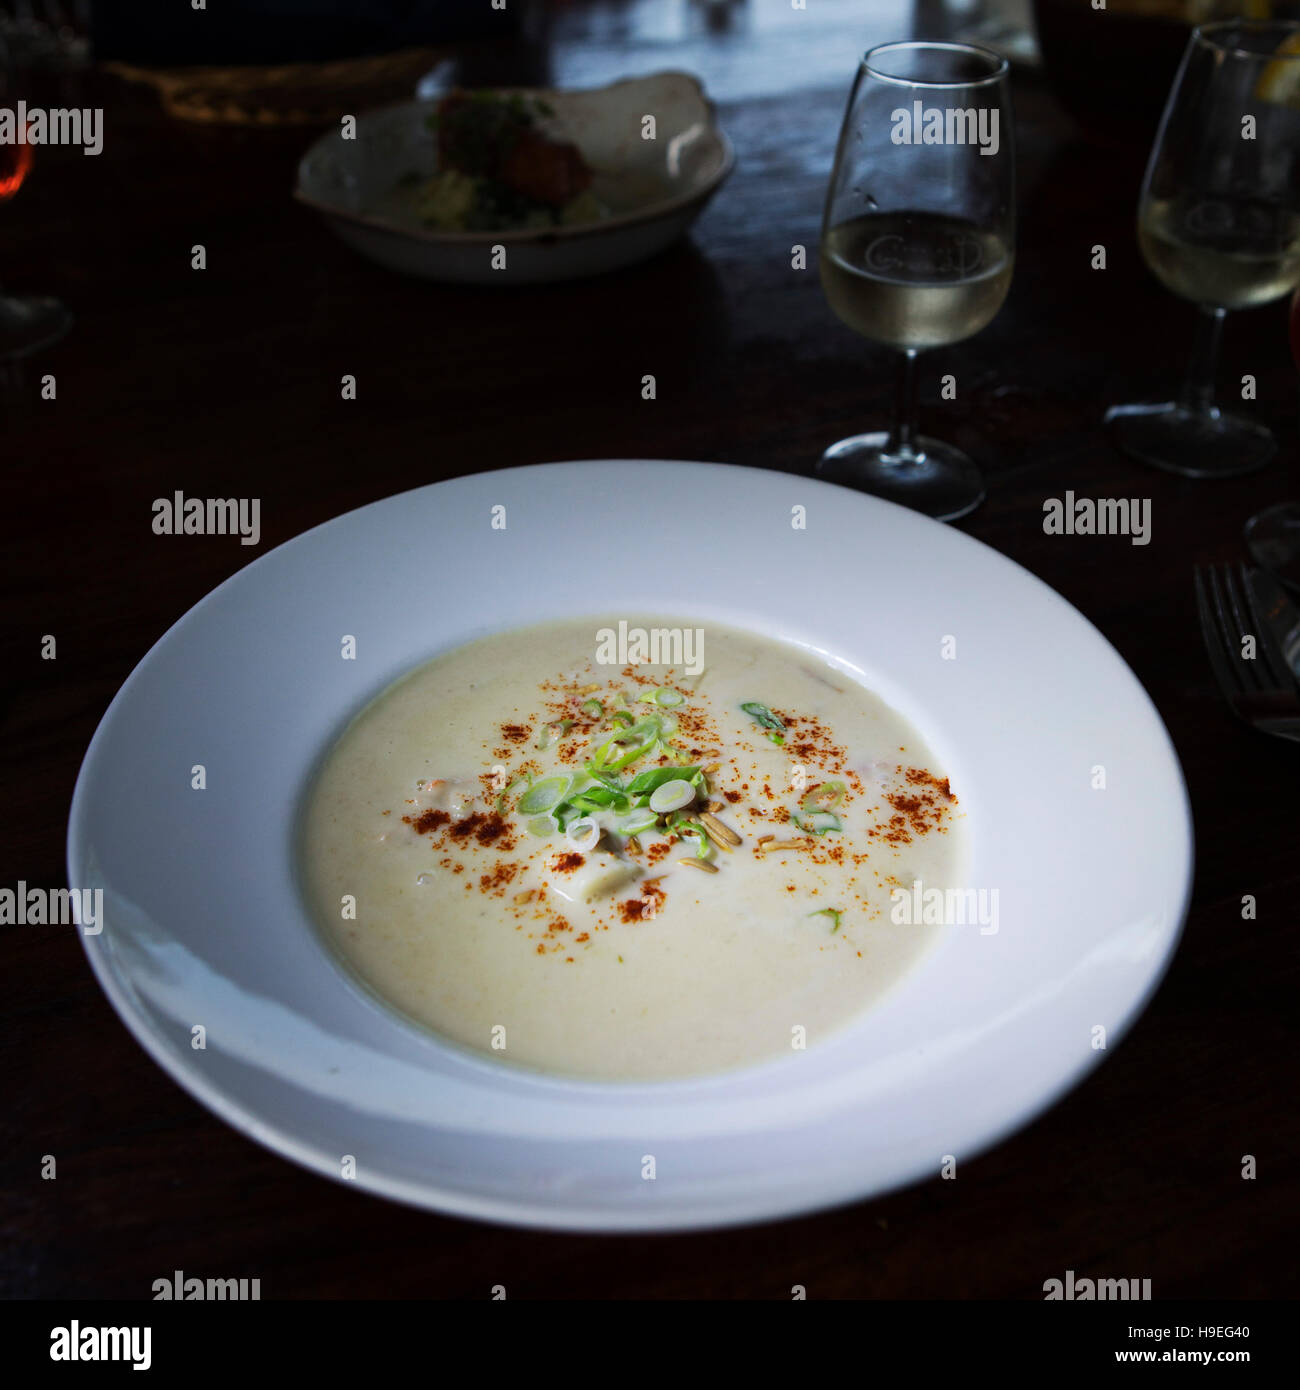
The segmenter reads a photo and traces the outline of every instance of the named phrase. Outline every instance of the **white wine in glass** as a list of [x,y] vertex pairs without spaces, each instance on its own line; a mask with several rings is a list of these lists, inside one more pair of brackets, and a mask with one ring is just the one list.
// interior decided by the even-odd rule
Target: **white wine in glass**
[[1300,212],[1248,199],[1196,201],[1151,198],[1142,206],[1138,229],[1139,244],[1149,267],[1167,288],[1192,302],[1232,310],[1268,303],[1290,292],[1300,279]]
[[828,302],[838,317],[858,334],[902,353],[893,428],[839,441],[826,450],[816,468],[822,478],[879,495],[944,520],[973,511],[985,494],[976,464],[951,445],[914,434],[916,356],[923,350],[954,344],[979,332],[998,313],[1010,286],[1014,263],[1014,150],[1006,61],[991,52],[963,44],[904,42],[883,45],[868,52],[857,74],[843,122],[823,219],[818,273]]
[[1013,255],[1000,236],[968,220],[934,213],[874,213],[839,224],[827,233],[821,251],[820,276],[828,302],[842,321],[866,338],[905,350],[944,346],[978,333],[995,316],[1006,295],[1012,275]]
[[1149,268],[1167,289],[1198,306],[1198,327],[1191,365],[1178,400],[1112,407],[1106,417],[1113,439],[1126,453],[1150,465],[1192,477],[1231,476],[1264,466],[1276,451],[1273,436],[1262,424],[1222,411],[1214,401],[1214,372],[1223,321],[1228,311],[1267,304],[1288,295],[1300,281],[1300,23],[1230,20],[1194,29],[1170,95],[1145,176],[1138,209],[1138,242]]

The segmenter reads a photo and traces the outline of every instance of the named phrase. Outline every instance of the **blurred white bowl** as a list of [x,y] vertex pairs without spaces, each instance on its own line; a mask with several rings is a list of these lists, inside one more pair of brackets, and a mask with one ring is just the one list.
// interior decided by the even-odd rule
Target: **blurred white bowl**
[[[532,283],[562,281],[618,269],[650,257],[671,244],[686,231],[734,167],[734,150],[714,121],[712,108],[697,80],[686,73],[666,72],[583,91],[520,89],[520,94],[546,102],[555,114],[545,122],[548,132],[575,143],[596,174],[594,190],[616,211],[600,222],[544,229],[449,232],[426,228],[412,212],[404,214],[392,195],[402,179],[413,173],[428,179],[437,169],[436,137],[426,123],[434,105],[415,101],[360,115],[353,140],[335,131],[317,141],[300,161],[295,197],[320,212],[341,239],[365,256],[395,271],[430,279],[468,283]],[[643,118],[655,117],[655,139],[642,138]],[[506,269],[494,268],[494,247],[506,248]]]

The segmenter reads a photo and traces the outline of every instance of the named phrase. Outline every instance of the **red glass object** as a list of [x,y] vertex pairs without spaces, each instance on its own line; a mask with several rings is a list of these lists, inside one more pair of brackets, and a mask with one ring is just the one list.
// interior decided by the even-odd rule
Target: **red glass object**
[[0,144],[0,201],[8,200],[16,194],[24,182],[31,165],[33,156],[33,148],[26,140],[11,144]]

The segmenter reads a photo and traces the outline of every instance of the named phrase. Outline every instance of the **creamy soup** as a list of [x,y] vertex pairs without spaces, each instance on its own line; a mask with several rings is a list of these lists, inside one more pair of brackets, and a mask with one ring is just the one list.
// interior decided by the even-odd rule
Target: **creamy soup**
[[903,922],[893,890],[964,887],[965,836],[954,790],[914,728],[878,698],[813,654],[732,628],[653,619],[580,619],[495,635],[439,656],[387,690],[358,715],[326,758],[307,799],[301,842],[303,875],[314,916],[337,955],[382,999],[439,1034],[503,1061],[574,1076],[623,1080],[679,1077],[737,1067],[814,1045],[873,1003],[925,950],[937,928]]

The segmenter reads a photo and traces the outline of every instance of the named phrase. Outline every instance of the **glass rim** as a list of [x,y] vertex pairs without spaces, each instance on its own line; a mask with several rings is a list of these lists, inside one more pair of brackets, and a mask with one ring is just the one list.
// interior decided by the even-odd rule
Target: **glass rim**
[[[1000,81],[1008,74],[1010,66],[1006,58],[990,49],[975,44],[941,41],[919,40],[898,40],[876,45],[865,53],[860,64],[860,69],[878,80],[899,86],[937,90],[981,87]],[[962,54],[986,60],[994,66],[987,75],[964,80],[930,80],[901,77],[881,71],[872,65],[872,60],[876,55],[904,50],[922,50]]]
[[1220,36],[1224,31],[1259,33],[1271,32],[1276,34],[1300,36],[1300,21],[1229,18],[1198,25],[1193,30],[1190,42],[1202,44],[1214,51],[1235,57],[1251,59],[1264,62],[1290,62],[1300,60],[1300,51],[1288,53],[1266,52],[1238,47],[1231,43],[1221,41]]

